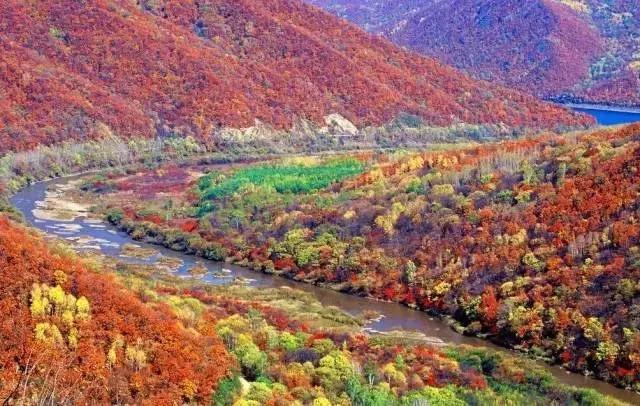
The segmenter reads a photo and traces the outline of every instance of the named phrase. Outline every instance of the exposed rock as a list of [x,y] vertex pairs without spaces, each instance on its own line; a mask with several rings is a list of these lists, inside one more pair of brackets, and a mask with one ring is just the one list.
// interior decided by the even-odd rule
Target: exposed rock
[[348,120],[339,114],[335,113],[327,116],[324,119],[330,133],[334,135],[341,136],[353,136],[358,135],[359,132],[356,126]]

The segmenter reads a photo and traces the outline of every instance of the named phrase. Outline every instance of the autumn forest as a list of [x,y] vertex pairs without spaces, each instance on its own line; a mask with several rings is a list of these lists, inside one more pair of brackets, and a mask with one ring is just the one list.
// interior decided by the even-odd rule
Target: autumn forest
[[[0,399],[5,405],[60,404],[271,406],[628,405],[640,402],[640,123],[604,126],[599,118],[541,98],[555,96],[613,104],[635,116],[633,89],[619,89],[619,82],[633,83],[635,39],[627,8],[590,1],[543,0],[520,10],[509,1],[493,9],[464,0],[455,14],[444,1],[425,11],[414,0],[382,2],[365,9],[359,1],[245,0],[157,0],[35,1],[9,0],[0,3]],[[604,42],[618,45],[609,56],[619,62],[594,61]],[[475,58],[490,37],[499,38],[485,63]],[[506,71],[500,57],[528,54]],[[478,30],[463,35],[460,27],[478,23]],[[363,25],[372,34],[316,5]],[[551,48],[541,46],[549,35],[557,40]],[[594,65],[609,74],[597,77]]]

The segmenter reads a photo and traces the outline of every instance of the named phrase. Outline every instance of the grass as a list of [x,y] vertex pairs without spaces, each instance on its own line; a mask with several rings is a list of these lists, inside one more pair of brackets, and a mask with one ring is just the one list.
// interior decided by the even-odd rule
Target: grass
[[231,176],[227,177],[218,172],[213,172],[201,178],[198,185],[202,200],[212,200],[224,198],[233,194],[245,186],[252,185],[274,189],[279,194],[291,193],[295,194],[308,193],[325,188],[334,183],[359,174],[363,172],[364,166],[360,161],[353,159],[335,159],[320,163],[295,162],[254,166],[240,169],[234,172]]

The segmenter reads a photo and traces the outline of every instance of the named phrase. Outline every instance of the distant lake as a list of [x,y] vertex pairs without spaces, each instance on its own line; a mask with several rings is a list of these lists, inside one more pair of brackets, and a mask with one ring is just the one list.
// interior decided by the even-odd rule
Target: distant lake
[[603,107],[599,108],[595,106],[588,105],[584,106],[578,105],[569,105],[569,107],[576,111],[588,114],[592,116],[597,120],[598,124],[605,125],[616,125],[636,122],[640,122],[640,110],[636,111]]

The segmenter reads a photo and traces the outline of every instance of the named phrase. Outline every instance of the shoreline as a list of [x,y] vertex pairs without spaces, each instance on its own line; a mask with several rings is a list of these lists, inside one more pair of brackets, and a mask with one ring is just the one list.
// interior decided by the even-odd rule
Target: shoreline
[[[259,273],[300,285],[302,292],[310,292],[302,286],[324,289],[343,295],[365,300],[397,306],[434,319],[455,334],[473,340],[477,340],[480,344],[442,341],[438,336],[425,335],[422,339],[424,344],[438,347],[457,346],[473,348],[477,346],[482,349],[511,357],[521,357],[530,361],[536,365],[545,369],[559,384],[574,388],[589,389],[627,404],[638,404],[637,401],[639,393],[632,390],[617,386],[596,377],[592,374],[574,372],[560,365],[508,346],[501,345],[486,337],[468,336],[456,331],[451,324],[452,319],[441,314],[431,313],[422,309],[417,309],[400,302],[389,301],[347,292],[335,289],[330,285],[321,283],[312,283],[296,279],[287,274],[271,273],[261,270],[251,269],[251,266],[232,263],[234,267],[241,268],[251,273]],[[183,250],[170,247],[160,243],[147,240],[147,238],[137,241],[132,238],[130,234],[123,230],[132,241],[146,245],[165,248],[173,252],[197,258],[207,258],[196,254],[188,253]],[[392,335],[398,331],[397,329],[367,331],[368,322],[362,326],[363,332],[373,335]],[[120,228],[115,224],[103,219],[102,222]],[[36,225],[28,226],[48,233]],[[225,261],[213,261],[222,264],[229,263]],[[48,180],[55,184],[59,179]],[[384,312],[380,314],[384,315],[380,319],[385,318]],[[178,277],[172,273],[171,277]],[[193,283],[200,283],[196,279]],[[323,303],[319,297],[318,302]],[[317,291],[312,293],[317,295]],[[351,314],[344,310],[346,314]],[[574,378],[580,382],[575,382]]]
[[572,109],[583,110],[587,110],[604,111],[622,113],[632,114],[636,114],[640,115],[640,107],[611,106],[602,104],[582,103],[562,103],[554,102],[554,104],[568,108]]
[[[278,278],[298,284],[306,285],[319,289],[325,289],[356,298],[398,306],[419,313],[436,320],[452,332],[462,337],[479,341],[478,345],[496,351],[515,356],[520,356],[535,362],[543,366],[557,379],[564,384],[577,387],[589,388],[632,404],[637,404],[640,393],[622,386],[618,386],[599,377],[591,370],[584,371],[571,369],[552,359],[537,356],[531,352],[522,350],[494,337],[472,334],[466,334],[458,329],[464,326],[450,314],[444,313],[418,306],[413,306],[401,301],[386,300],[379,297],[362,293],[345,284],[324,281],[296,278],[294,273],[287,270],[279,270],[271,271],[252,261],[238,261],[232,258],[214,259],[197,252],[189,246],[179,248],[166,242],[166,230],[157,229],[150,233],[148,229],[140,238],[133,237],[132,230],[122,221],[113,221],[99,214],[105,223],[125,234],[135,243],[144,244],[164,248],[177,253],[218,263],[231,265],[251,272]],[[571,375],[588,381],[582,384],[563,380]],[[444,341],[446,345],[460,345],[462,344]],[[134,222],[130,225],[145,223],[143,222]],[[473,346],[476,344],[465,344]]]
[[[365,295],[343,284],[313,280],[308,280],[297,278],[289,271],[283,270],[269,271],[253,262],[234,261],[228,258],[220,260],[213,259],[195,252],[188,247],[180,248],[165,244],[164,241],[159,241],[156,237],[165,237],[161,229],[155,237],[148,234],[139,239],[134,238],[128,228],[121,222],[114,222],[103,217],[102,221],[127,235],[134,243],[140,243],[164,248],[177,253],[223,264],[227,264],[253,272],[321,289],[325,289],[356,298],[396,305],[425,315],[436,320],[451,331],[463,337],[482,342],[479,346],[514,356],[520,356],[547,368],[554,378],[566,385],[577,387],[589,388],[613,397],[621,401],[635,404],[640,393],[631,389],[616,385],[599,377],[591,370],[583,371],[570,369],[554,360],[537,356],[530,352],[521,350],[491,336],[486,336],[471,334],[466,334],[456,328],[464,326],[450,314],[443,313],[417,306],[412,306],[402,301],[392,301],[369,295]],[[573,375],[587,380],[584,385],[563,380]],[[444,345],[464,345],[466,344],[453,343],[444,341]],[[384,334],[384,330],[376,332]],[[605,393],[604,389],[608,389]]]
[[[489,337],[469,336],[459,333],[452,325],[448,325],[446,315],[430,312],[425,309],[415,309],[405,303],[381,300],[374,297],[368,297],[346,289],[337,289],[337,286],[326,283],[310,282],[302,280],[298,280],[287,274],[278,272],[273,273],[262,270],[253,269],[249,264],[242,264],[234,263],[234,265],[251,271],[283,278],[285,280],[293,281],[300,283],[336,291],[346,295],[351,295],[355,297],[396,304],[404,308],[410,309],[438,319],[446,326],[458,334],[484,341],[485,345],[500,347],[503,350],[513,354],[517,354],[526,358],[536,360],[550,369],[557,369],[557,373],[556,378],[564,374],[574,374],[593,381],[589,387],[598,390],[595,382],[610,386],[613,388],[637,397],[638,392],[614,385],[590,374],[586,374],[579,371],[573,371],[558,364],[534,357],[527,353],[508,346]],[[166,248],[172,251],[188,255],[207,259],[206,257],[188,252],[188,250],[180,249],[176,249],[158,242],[146,238],[142,240],[145,243]],[[55,182],[77,176],[82,176],[99,171],[99,169],[69,175],[61,177],[56,177],[39,181],[32,184],[48,182]],[[119,224],[103,219],[103,222],[108,223],[127,234],[131,240],[136,240]],[[607,390],[606,394],[613,396],[621,400],[627,401],[626,396],[613,394]],[[566,384],[578,387],[585,386],[565,382]],[[331,151],[340,154],[348,151]],[[33,227],[39,229],[39,227],[35,226]],[[226,162],[222,165],[230,163]],[[223,261],[215,261],[222,263]]]

